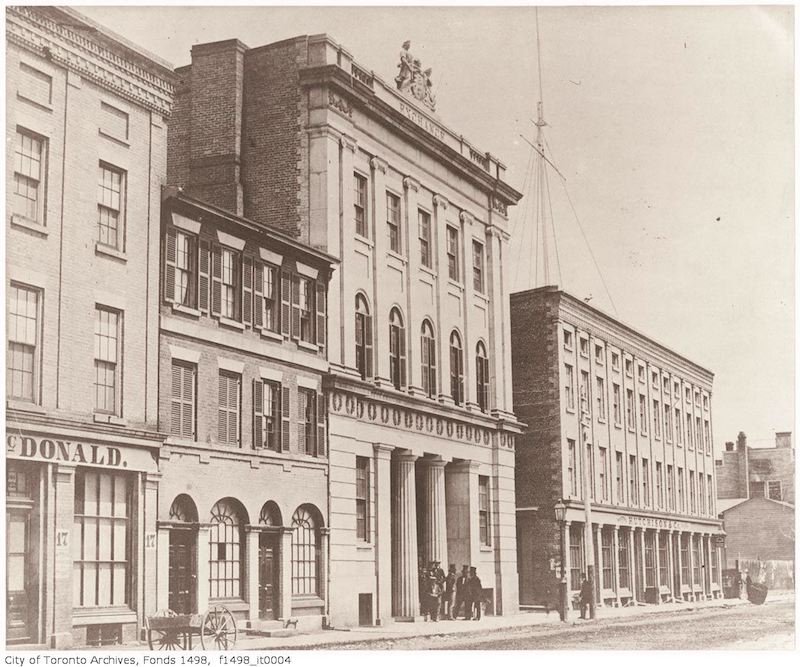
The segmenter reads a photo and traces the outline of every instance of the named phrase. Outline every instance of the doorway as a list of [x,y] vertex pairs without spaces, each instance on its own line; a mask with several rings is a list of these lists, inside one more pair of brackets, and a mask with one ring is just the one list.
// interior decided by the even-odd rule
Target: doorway
[[195,595],[196,587],[196,531],[191,529],[183,528],[170,529],[169,548],[169,609],[179,614],[190,614],[195,613],[196,599]]
[[264,620],[276,620],[279,615],[278,603],[279,599],[278,534],[270,532],[259,532],[259,556],[258,560],[259,576],[259,619]]
[[7,519],[6,524],[7,556],[6,566],[7,592],[7,640],[9,644],[31,642],[34,632],[35,602],[32,598],[33,588],[29,564],[31,560],[29,556],[31,533],[30,511],[25,509],[16,509],[8,508],[6,515]]

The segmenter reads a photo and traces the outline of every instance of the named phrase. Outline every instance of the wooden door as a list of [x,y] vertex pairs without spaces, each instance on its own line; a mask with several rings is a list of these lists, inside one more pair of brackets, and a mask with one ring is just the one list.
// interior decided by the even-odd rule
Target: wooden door
[[6,607],[7,621],[6,637],[9,644],[28,642],[32,640],[35,627],[34,617],[36,606],[32,596],[34,594],[30,569],[31,554],[36,551],[32,549],[30,529],[30,510],[9,508],[6,513],[7,521],[6,535],[7,547],[6,573],[7,589],[7,603]]
[[279,588],[278,577],[279,571],[277,558],[278,554],[278,545],[277,536],[263,532],[259,536],[259,618],[263,620],[273,620],[278,618],[278,604]]
[[196,612],[196,559],[195,555],[196,541],[196,531],[189,529],[174,529],[170,531],[169,556],[169,609],[179,614],[191,614]]

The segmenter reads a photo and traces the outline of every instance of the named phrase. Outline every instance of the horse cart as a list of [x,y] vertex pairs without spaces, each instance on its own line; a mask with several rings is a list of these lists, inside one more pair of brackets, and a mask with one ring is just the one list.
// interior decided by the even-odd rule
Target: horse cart
[[236,622],[230,611],[222,605],[215,605],[202,614],[192,614],[184,615],[169,611],[159,613],[151,617],[145,617],[145,630],[150,650],[193,650],[194,636],[199,636],[201,648],[205,650],[231,650],[235,647],[237,636]]

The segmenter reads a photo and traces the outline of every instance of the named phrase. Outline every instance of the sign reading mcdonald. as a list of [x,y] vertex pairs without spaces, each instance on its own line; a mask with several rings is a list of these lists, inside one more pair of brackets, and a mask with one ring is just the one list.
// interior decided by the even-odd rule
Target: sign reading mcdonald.
[[114,468],[127,468],[127,462],[123,459],[121,449],[111,446],[82,443],[59,439],[38,438],[10,433],[7,437],[7,456],[15,458],[53,462],[57,461],[78,464]]

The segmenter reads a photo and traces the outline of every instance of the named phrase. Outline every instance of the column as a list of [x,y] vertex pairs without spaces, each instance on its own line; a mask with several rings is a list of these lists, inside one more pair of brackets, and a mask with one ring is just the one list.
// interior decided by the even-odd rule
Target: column
[[447,522],[447,562],[457,564],[457,570],[464,564],[477,565],[480,559],[480,542],[478,513],[476,505],[478,501],[478,479],[479,463],[471,461],[464,461],[447,465],[445,477],[445,499]]
[[621,604],[619,588],[620,590],[619,567],[619,526],[615,525],[613,526],[612,543],[612,552],[613,558],[612,565],[613,569],[612,573],[615,596],[615,600],[614,605],[619,608]]
[[660,540],[661,538],[659,530],[654,530],[654,556],[655,572],[656,594],[656,604],[661,604],[661,592],[660,569],[661,571],[660,562]]
[[392,523],[391,514],[391,453],[393,448],[376,442],[373,446],[374,456],[375,543],[376,599],[375,603],[376,625],[383,625],[391,619],[392,613],[392,536],[391,527]]
[[568,611],[572,609],[571,583],[570,530],[571,522],[566,520],[563,524],[563,542],[564,546],[563,561],[563,574],[566,581],[566,602]]
[[196,568],[197,576],[197,589],[196,593],[197,599],[197,610],[199,611],[208,609],[210,596],[209,579],[210,572],[209,568],[210,538],[210,524],[199,524],[197,538]]
[[446,214],[449,203],[447,199],[437,193],[433,198],[434,207],[433,226],[435,233],[435,247],[437,282],[437,356],[438,368],[437,381],[439,385],[438,399],[442,403],[449,405],[454,405],[450,392],[450,383],[449,329],[441,330],[448,297],[448,287],[449,281],[446,232],[447,228],[447,219]]
[[[336,228],[336,234],[340,236],[339,241],[341,263],[337,266],[329,287],[328,304],[329,318],[328,337],[329,359],[332,364],[338,363],[351,369],[355,368],[355,319],[353,313],[355,294],[355,288],[352,273],[352,262],[354,258],[355,233],[354,212],[354,160],[357,149],[357,141],[351,137],[343,134],[340,139],[341,181],[341,223]],[[337,283],[338,294],[333,294],[334,283]],[[329,247],[328,252],[335,255],[334,247]],[[338,311],[338,318],[333,318]]]
[[293,529],[289,527],[282,527],[280,536],[279,581],[280,581],[279,600],[280,601],[279,618],[285,620],[291,618],[292,614],[292,604],[291,553]]
[[[405,199],[402,211],[405,231],[403,235],[407,240],[406,251],[407,262],[405,266],[405,288],[406,298],[405,311],[408,315],[408,321],[407,326],[410,337],[407,353],[409,394],[423,397],[421,370],[421,340],[420,336],[421,326],[425,313],[415,310],[413,299],[417,290],[417,273],[420,262],[418,208],[419,182],[410,176],[406,176],[403,180]],[[437,325],[436,332],[440,331]]]
[[157,532],[157,561],[156,584],[156,611],[167,610],[169,607],[169,553],[170,529],[163,526],[159,526]]
[[669,530],[667,533],[667,585],[669,589],[669,601],[674,602],[675,600],[675,569],[673,531]]
[[641,594],[643,601],[646,600],[646,589],[647,587],[645,565],[645,529],[643,528],[638,529],[640,552],[640,584]]
[[445,494],[445,469],[446,461],[440,457],[423,459],[425,498],[426,514],[424,518],[423,528],[424,542],[420,549],[424,556],[426,563],[437,560],[443,564],[449,564],[448,552]]
[[473,307],[474,293],[472,256],[473,227],[475,227],[475,221],[473,215],[463,210],[459,215],[461,244],[459,261],[462,267],[461,281],[464,287],[462,294],[463,333],[464,359],[463,363],[464,377],[464,406],[471,410],[479,411],[477,399],[477,390],[475,374],[473,367],[475,350],[475,341],[472,335],[470,323],[470,317]]
[[[370,161],[371,170],[372,196],[370,204],[372,225],[371,236],[374,240],[373,271],[373,344],[376,357],[374,366],[375,382],[377,386],[390,387],[388,324],[390,303],[385,304],[380,300],[383,290],[378,278],[384,274],[388,244],[386,224],[386,178],[387,162],[381,158],[373,157]],[[409,313],[404,313],[407,325]]]
[[158,486],[161,476],[157,473],[144,475],[144,514],[142,518],[145,531],[145,538],[144,561],[142,569],[145,582],[143,593],[143,601],[144,605],[143,616],[153,615],[158,610],[157,598],[159,584],[168,587],[168,577],[162,580],[158,578],[159,571],[158,532],[156,520],[158,508]]
[[637,571],[634,543],[634,537],[635,529],[631,527],[627,529],[628,549],[628,562],[629,588],[631,592],[631,603],[635,604],[637,600],[636,591],[639,575]]
[[723,566],[722,555],[722,548],[716,544],[715,546],[716,563],[717,579],[716,583],[719,589],[718,593],[718,597],[722,598],[724,596],[724,592],[722,588],[722,570]]
[[597,607],[603,607],[603,564],[602,541],[602,524],[596,524],[595,526],[596,534],[595,541],[595,546],[597,550],[597,571],[595,575],[597,578],[596,593],[597,593],[595,605]]
[[502,242],[502,232],[499,227],[491,226],[486,229],[486,282],[488,295],[490,299],[489,326],[490,339],[488,345],[490,383],[489,388],[489,404],[490,410],[505,410],[504,375],[511,376],[511,366],[504,366],[504,352],[503,303],[504,299],[502,273],[503,269],[501,248]]
[[682,570],[683,565],[682,560],[682,550],[683,538],[682,531],[677,531],[677,570],[676,568],[677,576],[677,598],[683,601],[683,584],[684,586]]
[[705,543],[706,563],[706,575],[705,579],[707,582],[707,599],[713,599],[713,569],[712,564],[711,543],[712,537],[709,533],[704,539]]
[[419,602],[418,581],[415,464],[417,456],[405,449],[393,457],[393,471],[394,487],[392,496],[392,527],[393,533],[392,556],[392,614],[400,620],[412,620],[419,615]]
[[[61,649],[72,648],[73,578],[73,560],[70,542],[73,536],[75,467],[58,463],[53,469],[54,506],[50,512],[50,520],[54,525],[47,523],[46,535],[56,535],[47,558],[53,558],[53,613],[52,626],[48,628],[47,638],[50,649]],[[46,619],[46,625],[51,619]]]
[[688,548],[689,570],[689,589],[690,587],[689,601],[695,601],[694,586],[695,583],[694,578],[694,548],[693,550],[694,535],[691,531],[688,534]]
[[252,623],[259,620],[259,581],[258,570],[259,532],[248,525],[245,529],[246,550],[245,557],[245,583],[249,608],[247,619]]

